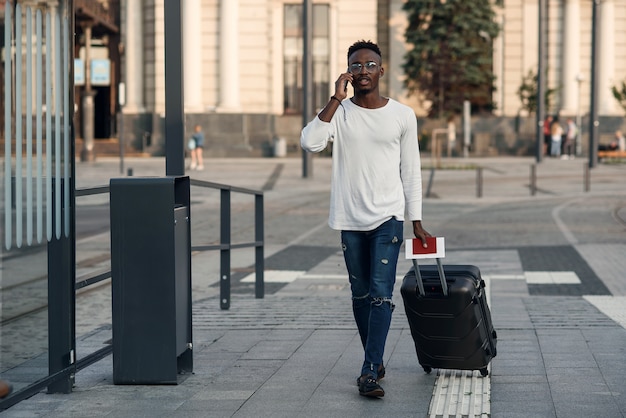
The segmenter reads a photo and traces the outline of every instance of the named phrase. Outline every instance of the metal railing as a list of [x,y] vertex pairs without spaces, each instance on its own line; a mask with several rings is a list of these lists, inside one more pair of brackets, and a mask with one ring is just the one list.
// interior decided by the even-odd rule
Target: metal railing
[[[190,179],[191,186],[195,186],[220,190],[220,243],[216,245],[199,245],[191,248],[197,251],[220,250],[220,309],[229,309],[230,305],[231,271],[230,264],[230,250],[249,247],[255,247],[255,298],[264,298],[264,209],[263,192],[255,190],[199,180]],[[254,241],[234,244],[231,241],[231,192],[255,195],[254,214],[255,219],[254,234]]]
[[[251,247],[255,247],[255,298],[264,298],[264,204],[263,191],[244,188],[206,181],[190,179],[190,185],[199,187],[220,190],[220,244],[209,244],[192,246],[192,251],[207,251],[220,250],[220,309],[229,309],[230,305],[231,269],[231,259],[230,254],[231,250]],[[254,242],[231,243],[231,194],[233,193],[255,195],[254,212]],[[98,283],[111,277],[111,269],[93,275],[89,275],[76,282],[76,290]],[[76,197],[87,196],[109,193],[109,186],[99,186],[90,188],[76,189]]]
[[[264,200],[263,191],[244,188],[206,181],[190,179],[190,185],[199,187],[220,190],[220,244],[208,244],[192,246],[192,251],[207,251],[220,250],[220,309],[229,309],[230,305],[231,269],[231,259],[230,254],[231,250],[251,247],[255,247],[255,298],[264,298]],[[231,194],[233,193],[255,195],[254,212],[254,242],[231,243]],[[95,284],[111,277],[111,269],[92,275],[87,276],[76,282],[76,290]],[[87,196],[109,193],[109,186],[99,186],[90,188],[76,189],[76,197]]]
[[[220,250],[220,309],[230,309],[230,292],[231,250],[255,247],[255,298],[264,298],[264,200],[263,191],[260,191],[199,180],[190,180],[190,184],[197,187],[220,190],[220,240],[218,245],[197,245],[192,247],[192,251],[205,251]],[[104,347],[79,359],[72,365],[40,379],[8,397],[0,402],[0,411],[4,410],[50,386],[71,376],[76,372],[96,362],[112,353],[113,345],[109,344]],[[254,195],[254,242],[231,243],[231,193]],[[95,273],[82,276],[75,284],[76,291],[98,283],[111,278],[111,270],[101,270]],[[110,190],[109,186],[98,186],[94,187],[75,189],[75,198],[103,194],[108,194]],[[49,332],[54,333],[60,330],[49,329]]]

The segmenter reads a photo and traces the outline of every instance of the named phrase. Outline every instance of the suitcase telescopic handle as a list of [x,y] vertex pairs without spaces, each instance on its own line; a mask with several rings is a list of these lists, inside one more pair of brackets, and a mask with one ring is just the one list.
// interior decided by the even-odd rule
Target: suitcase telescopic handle
[[[442,263],[440,258],[436,258],[437,267],[441,283],[442,289],[444,296],[448,296],[448,288]],[[425,291],[417,259],[412,259],[413,264],[415,272],[418,290],[418,291],[421,296],[425,296]]]

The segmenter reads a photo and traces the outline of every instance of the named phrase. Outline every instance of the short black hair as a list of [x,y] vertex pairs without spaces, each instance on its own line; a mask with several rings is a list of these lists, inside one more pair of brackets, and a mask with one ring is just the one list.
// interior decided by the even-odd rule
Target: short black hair
[[363,40],[359,40],[350,46],[347,53],[347,59],[349,60],[350,56],[355,52],[361,49],[368,49],[374,52],[380,56],[382,62],[382,54],[379,46],[375,43],[369,40],[367,41]]

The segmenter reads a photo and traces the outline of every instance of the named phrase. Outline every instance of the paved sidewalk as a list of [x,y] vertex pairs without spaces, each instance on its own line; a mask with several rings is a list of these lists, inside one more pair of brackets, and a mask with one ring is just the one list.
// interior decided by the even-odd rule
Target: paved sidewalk
[[[591,170],[590,189],[586,192],[584,160],[546,160],[536,166],[537,188],[533,196],[530,187],[532,158],[443,159],[447,170],[424,171],[424,190],[430,185],[430,195],[424,202],[424,223],[427,231],[446,237],[446,264],[477,264],[486,278],[494,323],[498,336],[498,354],[490,364],[490,376],[482,379],[478,372],[436,371],[426,375],[419,366],[398,289],[411,262],[399,260],[395,298],[397,304],[384,358],[388,373],[381,383],[387,394],[378,400],[359,397],[355,381],[362,359],[362,347],[353,321],[338,233],[326,227],[331,160],[315,157],[312,178],[302,179],[300,159],[208,159],[205,171],[188,173],[191,177],[265,191],[266,297],[255,300],[251,278],[252,252],[246,249],[233,253],[233,294],[229,311],[219,309],[219,253],[196,253],[192,257],[193,303],[194,374],[180,376],[179,385],[113,385],[111,355],[77,373],[74,392],[65,396],[40,393],[1,413],[2,417],[356,417],[368,416],[419,417],[625,417],[626,413],[626,257],[626,165],[601,165]],[[118,160],[100,160],[93,164],[77,163],[77,188],[105,184],[110,177],[120,177]],[[210,195],[192,190],[192,226],[219,222],[214,212],[218,205]],[[99,348],[112,337],[104,318],[103,325],[82,334],[79,352]],[[163,159],[126,159],[135,176],[164,175]],[[106,248],[106,236],[78,246],[82,257],[90,257]],[[110,289],[94,292],[82,310],[110,304]],[[250,232],[249,219],[233,223],[233,239],[244,239]],[[234,212],[250,213],[250,201],[233,199]]]

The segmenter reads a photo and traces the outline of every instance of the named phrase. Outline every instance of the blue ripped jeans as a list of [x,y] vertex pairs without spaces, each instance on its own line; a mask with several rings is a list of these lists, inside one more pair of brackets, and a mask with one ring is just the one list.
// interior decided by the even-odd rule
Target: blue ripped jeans
[[370,374],[376,379],[378,378],[378,367],[382,364],[385,345],[391,321],[392,311],[392,295],[395,282],[398,257],[403,240],[403,222],[392,218],[372,231],[342,231],[341,236],[343,252],[351,286],[353,313],[364,349],[365,355],[361,375]]

